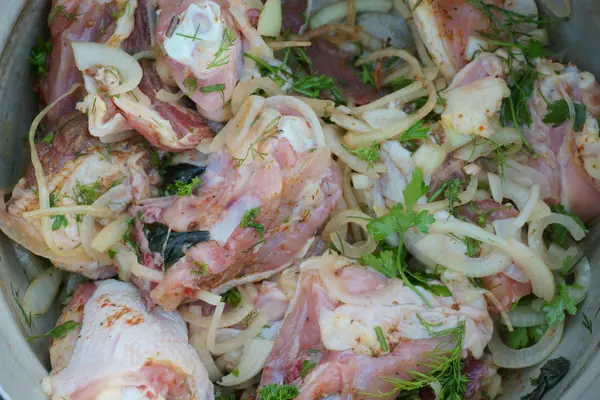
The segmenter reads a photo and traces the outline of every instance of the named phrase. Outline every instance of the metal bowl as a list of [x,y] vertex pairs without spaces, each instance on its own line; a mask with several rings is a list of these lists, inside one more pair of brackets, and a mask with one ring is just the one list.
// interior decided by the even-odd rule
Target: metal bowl
[[[34,0],[0,0],[0,46],[3,50],[0,62],[0,188],[11,187],[23,176],[28,160],[28,150],[23,138],[38,111],[39,97],[32,89],[35,84],[27,60],[30,49],[39,37],[47,37],[47,18],[50,8],[50,1]],[[46,398],[40,387],[40,381],[47,373],[49,366],[47,343],[43,340],[34,345],[27,342],[26,337],[43,333],[52,328],[60,313],[60,304],[55,305],[44,317],[34,319],[29,326],[20,310],[16,299],[23,296],[29,283],[26,273],[21,266],[23,251],[2,234],[0,235],[0,396],[7,400],[37,400]],[[548,395],[544,399],[600,399],[600,355],[598,351],[600,344],[600,287],[592,284],[586,300],[580,307],[578,315],[569,318],[562,342],[553,356],[564,356],[571,361],[571,371]],[[564,55],[583,70],[590,71],[600,78],[600,0],[576,0],[570,21],[552,25],[550,36],[556,53]],[[505,394],[500,399],[516,399],[530,390],[530,378],[538,376],[540,366],[510,374],[504,381]],[[596,328],[591,334],[582,324],[584,312]],[[600,249],[590,256],[591,266],[600,265]],[[600,283],[600,269],[592,267],[592,280]]]

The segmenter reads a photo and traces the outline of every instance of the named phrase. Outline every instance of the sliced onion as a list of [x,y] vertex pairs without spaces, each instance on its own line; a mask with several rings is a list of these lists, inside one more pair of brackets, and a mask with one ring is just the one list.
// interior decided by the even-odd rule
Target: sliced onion
[[160,101],[167,103],[174,103],[182,99],[185,95],[186,94],[182,91],[175,93],[170,92],[164,89],[160,89],[156,94],[156,98]]
[[[244,318],[252,312],[254,308],[254,299],[249,294],[247,290],[243,287],[238,287],[241,297],[241,301],[239,305],[223,315],[219,320],[218,328],[222,328],[234,326],[244,320]],[[199,307],[192,305],[185,305],[180,308],[180,314],[185,321],[193,325],[203,328],[209,328],[212,320],[212,316],[207,316],[197,315],[199,314],[193,311]]]
[[550,327],[543,336],[538,343],[530,347],[518,350],[512,349],[506,346],[501,340],[497,331],[494,334],[488,346],[491,352],[493,363],[502,368],[516,369],[520,369],[532,366],[538,364],[546,359],[554,350],[559,344],[562,338],[564,327],[564,321]]
[[[465,191],[461,192],[458,197],[460,202],[453,204],[456,205],[462,205],[472,201],[474,197],[477,190],[478,182],[477,176],[473,176],[470,181]],[[433,213],[450,209],[450,204],[448,200],[441,200],[434,202],[430,203],[418,204],[414,206],[414,211],[419,211],[426,210]]]
[[502,187],[502,181],[498,175],[492,173],[488,173],[488,180],[490,187],[490,191],[492,195],[493,200],[498,204],[502,204],[503,199],[504,197]]
[[559,224],[565,227],[576,241],[580,240],[585,236],[585,232],[583,230],[574,219],[566,215],[555,213],[551,213],[551,214],[542,219],[533,221],[529,224],[528,235],[528,244],[534,254],[541,259],[553,270],[557,270],[562,268],[562,259],[558,260],[548,254],[543,238],[543,234],[546,228],[551,224]]
[[206,347],[206,341],[207,331],[196,331],[192,336],[190,340],[190,344],[194,347],[202,363],[206,369],[208,373],[209,379],[213,382],[221,379],[223,375],[217,366],[210,352]]
[[[311,16],[310,21],[310,28],[313,29],[329,24],[329,23],[341,20],[346,16],[347,10],[347,4],[345,0],[328,4],[323,7]],[[355,9],[356,13],[372,12],[385,13],[389,12],[392,8],[392,4],[391,0],[355,0]]]
[[270,48],[276,51],[279,50],[292,47],[309,47],[313,44],[312,43],[311,41],[302,41],[298,40],[292,41],[283,41],[271,40],[273,41],[268,41],[267,44]]
[[255,337],[260,333],[262,329],[268,322],[268,316],[264,314],[258,313],[252,320],[248,328],[232,339],[224,341],[225,342],[216,343],[216,337],[217,327],[223,313],[225,303],[220,303],[216,308],[214,313],[208,330],[207,341],[207,347],[213,355],[221,355],[242,347],[248,339]]
[[149,51],[142,51],[135,54],[132,57],[136,59],[136,60],[145,59],[156,59],[156,51],[152,50],[147,50]]
[[142,279],[146,281],[155,282],[160,282],[164,277],[164,272],[147,267],[140,264],[136,260],[134,264],[132,265],[131,269],[131,273]]
[[512,310],[507,313],[514,327],[531,327],[539,325],[545,324],[545,318],[543,313],[524,306],[517,306]]
[[334,101],[329,100],[313,98],[309,98],[300,96],[292,96],[295,98],[300,100],[310,107],[314,111],[316,116],[322,118],[331,115],[331,111],[334,109],[335,105]]
[[207,303],[215,306],[217,305],[222,301],[222,297],[207,290],[199,290],[195,292],[196,299],[203,301]]
[[34,210],[23,213],[23,218],[40,218],[57,215],[72,214],[90,215],[101,218],[105,218],[110,216],[115,213],[106,207],[101,207],[82,205],[74,206],[56,207]]
[[351,116],[344,113],[338,110],[334,110],[331,114],[330,120],[344,129],[359,132],[370,132],[373,128],[369,124]]
[[517,232],[530,220],[535,208],[540,200],[540,186],[536,184],[531,187],[526,205],[522,210],[521,208],[519,215],[510,223],[509,230],[509,235],[513,236],[512,235]]
[[547,177],[537,170],[531,167],[519,163],[513,160],[507,160],[506,165],[507,166],[504,170],[504,177],[509,180],[525,187],[530,187],[534,184],[538,184],[540,187],[540,195],[542,200],[551,196],[550,185]]
[[129,227],[125,219],[119,219],[114,221],[113,221],[104,227],[94,238],[91,243],[91,247],[95,250],[102,253],[108,250],[112,246],[120,241],[122,237],[126,232]]
[[248,97],[253,94],[259,89],[264,91],[267,97],[279,95],[283,95],[284,93],[282,89],[271,79],[267,77],[262,77],[243,82],[239,82],[234,90],[231,101],[232,113],[237,114]]
[[323,131],[319,120],[312,108],[302,101],[297,98],[290,96],[274,96],[267,99],[265,103],[266,107],[270,107],[278,110],[284,115],[289,115],[289,113],[286,114],[285,111],[291,109],[297,112],[306,119],[313,132],[317,145],[320,148],[326,147]]
[[351,175],[352,185],[358,190],[364,190],[368,189],[373,186],[373,183],[368,176],[360,174],[353,174]]
[[[367,111],[382,108],[387,108],[391,102],[405,102],[408,96],[409,96],[423,88],[423,84],[420,82],[414,82],[409,85],[401,89],[387,95],[363,106],[352,108],[352,115],[362,115]],[[420,91],[419,94],[423,94]]]
[[425,254],[437,263],[443,266],[462,273],[468,277],[483,277],[496,274],[501,272],[511,264],[512,258],[503,251],[496,249],[484,256],[477,258],[470,257],[451,248],[448,244],[446,235],[440,234],[428,234],[416,244],[417,251]]
[[569,297],[577,303],[577,304],[583,301],[589,289],[591,283],[592,275],[591,270],[591,266],[587,258],[583,258],[578,264],[575,268],[575,275],[574,286],[568,286],[567,289]]
[[341,129],[334,125],[328,124],[323,127],[323,131],[326,143],[332,153],[338,157],[353,170],[365,175],[371,178],[376,179],[380,178],[378,172],[385,172],[385,167],[380,164],[369,165],[366,161],[360,159],[352,154],[342,145],[340,136],[339,135]]
[[73,49],[76,65],[80,71],[84,71],[93,67],[100,66],[111,66],[117,69],[121,78],[120,85],[110,89],[109,94],[112,96],[128,92],[136,88],[139,84],[143,76],[143,71],[137,60],[121,49],[91,42],[71,42]]
[[237,376],[232,374],[227,375],[222,378],[219,384],[223,386],[232,386],[240,384],[249,380],[260,373],[266,362],[266,361],[270,354],[274,344],[273,341],[260,338],[252,338],[247,340],[244,346],[244,351],[240,361],[236,368],[237,372]]
[[513,332],[513,325],[509,316],[504,306],[503,306],[495,295],[495,294],[488,290],[483,290],[483,293],[486,297],[494,306],[501,315],[502,322],[507,326],[508,331]]
[[[555,289],[555,284],[553,275],[547,265],[526,246],[518,241],[514,240],[509,243],[504,239],[496,235],[490,233],[472,224],[456,220],[450,220],[446,221],[438,220],[430,226],[430,233],[450,233],[467,236],[498,248],[505,252],[520,266],[530,279],[533,287],[533,293],[537,296],[549,302],[554,297]],[[432,257],[428,253],[427,256]]]
[[276,37],[280,35],[282,24],[282,11],[281,0],[267,0],[260,14],[257,27],[259,33],[264,36]]
[[340,233],[349,223],[353,223],[359,225],[366,231],[368,222],[372,219],[368,215],[360,211],[354,210],[346,210],[335,216],[328,222],[323,231],[322,238],[327,241],[331,241],[336,247],[340,251],[347,257],[356,259],[373,252],[376,248],[377,244],[372,235],[367,235],[367,241],[353,244],[347,243]]
[[35,317],[45,314],[50,308],[57,294],[62,281],[62,271],[61,271],[51,267],[45,270],[34,279],[29,286],[25,294],[22,304],[23,309],[26,315],[30,315]]
[[[502,186],[502,192],[503,198],[507,198],[513,201],[516,205],[518,210],[521,211],[526,208],[530,194],[530,189],[509,180],[504,179],[501,180]],[[528,221],[533,221],[548,216],[551,212],[549,207],[542,199],[538,199],[533,210],[529,216]],[[498,175],[488,173],[489,177]]]

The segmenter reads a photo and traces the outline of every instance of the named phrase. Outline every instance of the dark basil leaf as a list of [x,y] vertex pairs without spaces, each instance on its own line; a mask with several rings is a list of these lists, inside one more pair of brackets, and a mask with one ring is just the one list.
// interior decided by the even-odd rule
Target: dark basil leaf
[[[205,242],[210,240],[210,235],[208,231],[176,232],[172,231],[169,233],[168,227],[162,224],[156,223],[152,224],[148,224],[144,226],[144,233],[148,241],[150,250],[158,253],[163,254],[164,262],[165,266],[169,266],[183,257],[186,250],[195,245],[201,242]],[[165,247],[165,241],[167,242]]]
[[176,164],[167,166],[165,171],[164,178],[164,186],[166,187],[178,181],[183,183],[188,184],[194,179],[192,178],[198,177],[202,175],[206,169],[206,166],[198,166],[190,164]]
[[521,398],[521,400],[541,400],[544,394],[557,385],[564,376],[568,373],[570,366],[570,361],[562,357],[549,360],[541,369],[540,375],[534,383],[538,386],[535,390]]

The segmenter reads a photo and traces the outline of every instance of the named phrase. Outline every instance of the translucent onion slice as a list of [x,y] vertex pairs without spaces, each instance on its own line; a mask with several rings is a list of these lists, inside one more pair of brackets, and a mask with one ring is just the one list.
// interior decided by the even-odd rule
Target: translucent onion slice
[[543,313],[532,309],[530,307],[522,306],[517,306],[512,310],[507,313],[514,327],[531,327],[544,324],[545,322],[545,318]]
[[234,90],[231,101],[232,113],[237,114],[248,97],[260,89],[264,91],[267,97],[279,95],[283,95],[284,93],[282,89],[271,79],[267,77],[262,77],[239,83]]
[[[238,287],[241,297],[241,301],[239,305],[228,312],[223,314],[219,321],[218,328],[230,327],[239,323],[254,310],[254,299],[249,294],[247,290],[243,287]],[[209,328],[212,320],[212,316],[203,316],[193,311],[198,307],[193,305],[184,305],[179,310],[182,317],[185,321],[193,325],[203,328]]]
[[322,236],[324,240],[332,242],[340,252],[341,252],[347,257],[356,259],[373,252],[376,248],[377,244],[372,235],[367,235],[367,241],[351,244],[346,241],[340,233],[350,223],[356,224],[362,227],[366,233],[367,224],[371,219],[368,215],[360,211],[354,210],[346,210],[335,216],[328,222],[323,231]]
[[365,175],[371,178],[376,179],[380,178],[378,173],[386,172],[385,166],[379,163],[371,165],[365,161],[360,159],[352,154],[342,145],[340,135],[340,128],[330,124],[323,127],[323,132],[327,146],[330,148],[331,152],[341,159],[341,160],[353,170]]
[[236,376],[232,373],[223,377],[219,383],[221,386],[234,386],[246,382],[260,373],[266,362],[266,361],[270,354],[274,344],[274,342],[270,340],[259,338],[252,338],[247,340],[244,346],[244,351],[240,361],[236,368]]
[[93,67],[102,66],[110,66],[116,68],[119,73],[121,80],[119,86],[109,89],[109,95],[113,96],[131,91],[139,85],[143,76],[143,71],[137,60],[121,49],[96,43],[88,42],[71,42],[77,67],[80,71],[84,71]]
[[536,184],[531,187],[526,205],[522,210],[521,208],[519,215],[511,222],[509,226],[509,230],[508,234],[511,236],[518,231],[530,220],[535,208],[540,200],[540,186]]
[[208,373],[209,379],[213,382],[217,381],[223,377],[223,375],[217,366],[210,352],[206,347],[206,341],[207,331],[196,331],[191,335],[190,343],[194,348]]
[[520,369],[532,366],[538,364],[546,359],[560,343],[563,334],[564,326],[564,321],[550,327],[543,336],[538,343],[530,347],[518,350],[512,349],[506,346],[501,340],[497,331],[494,334],[488,346],[491,352],[493,361],[498,367],[512,369]]
[[35,317],[45,314],[50,308],[58,292],[62,279],[62,271],[61,271],[51,267],[45,270],[34,279],[29,286],[25,294],[22,304],[23,309],[26,315],[30,315]]
[[281,0],[267,0],[260,14],[257,27],[258,33],[264,36],[276,37],[280,35],[282,24],[282,9]]
[[332,122],[345,129],[350,131],[363,132],[368,132],[373,129],[370,125],[363,121],[346,114],[338,110],[334,110],[331,114],[330,118]]
[[185,95],[186,94],[182,91],[175,93],[170,92],[164,89],[160,89],[156,94],[156,98],[160,101],[167,103],[174,103],[182,99]]
[[575,278],[573,286],[568,286],[567,290],[570,298],[574,300],[577,304],[583,301],[589,289],[591,282],[592,277],[591,266],[588,259],[584,257],[578,264],[575,268]]
[[[530,188],[525,187],[507,179],[501,179],[497,174],[488,173],[488,179],[498,179],[501,181],[502,189],[502,197],[512,200],[520,211],[524,210],[527,206],[530,194]],[[551,214],[551,211],[549,207],[542,199],[538,199],[534,208],[527,220],[532,221],[545,217]]]
[[[441,200],[431,203],[417,204],[413,207],[414,211],[421,212],[419,211],[426,210],[430,212],[430,213],[434,213],[450,209],[450,205],[448,200]],[[472,201],[477,191],[478,181],[477,176],[473,176],[467,187],[464,191],[459,194],[459,202],[453,205],[462,205]]]
[[140,264],[136,261],[132,266],[131,269],[132,274],[147,281],[154,282],[160,282],[164,277],[164,271],[160,271],[153,269],[147,267]]
[[490,186],[490,190],[493,200],[497,203],[502,204],[504,196],[502,188],[502,181],[498,175],[492,173],[488,173],[488,181]]
[[334,102],[330,100],[311,98],[304,97],[300,96],[292,96],[295,98],[300,100],[310,107],[315,113],[317,117],[323,118],[331,115],[331,113],[335,106]]
[[449,246],[448,242],[449,238],[442,234],[428,234],[416,244],[417,251],[426,254],[438,264],[451,269],[462,273],[468,277],[483,277],[496,274],[501,272],[511,264],[512,259],[506,252],[496,249],[481,257],[477,258],[473,258],[457,251]]
[[[347,10],[347,4],[344,0],[339,2],[334,2],[324,6],[317,12],[310,17],[310,28],[313,29],[329,24],[329,23],[341,20],[346,16]],[[355,12],[358,13],[371,12],[386,13],[390,11],[392,7],[392,0],[355,0]]]
[[207,340],[207,347],[213,355],[221,355],[242,347],[248,339],[255,337],[259,334],[268,321],[268,316],[263,314],[259,313],[253,318],[248,328],[232,339],[224,341],[225,342],[216,343],[216,338],[217,328],[223,312],[225,303],[221,303],[216,306],[215,312],[212,317],[211,323],[208,329]]
[[552,270],[557,270],[562,268],[562,264],[564,260],[551,257],[546,248],[543,238],[543,234],[546,228],[551,224],[558,224],[564,226],[570,233],[573,238],[577,241],[581,240],[585,236],[585,232],[577,223],[574,219],[566,215],[555,213],[551,213],[551,214],[542,219],[533,221],[529,224],[528,235],[528,244],[530,248],[536,256],[543,260]]
[[123,235],[128,230],[128,225],[125,219],[119,219],[111,222],[102,229],[94,238],[91,243],[91,247],[95,250],[102,253],[108,250],[112,246],[120,241]]
[[[505,252],[520,266],[530,279],[533,287],[533,293],[537,296],[549,302],[554,297],[555,289],[555,284],[553,275],[548,266],[525,245],[515,240],[509,242],[498,236],[490,233],[472,224],[456,220],[452,220],[444,221],[438,220],[430,226],[430,233],[450,233],[467,236],[498,248]],[[431,253],[426,255],[431,257]]]

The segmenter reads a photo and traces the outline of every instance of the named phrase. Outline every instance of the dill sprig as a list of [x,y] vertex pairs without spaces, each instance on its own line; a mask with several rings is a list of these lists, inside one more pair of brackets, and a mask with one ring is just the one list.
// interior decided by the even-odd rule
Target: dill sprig
[[414,371],[406,371],[412,380],[408,380],[397,378],[386,378],[385,380],[393,385],[394,389],[388,393],[368,394],[374,397],[388,397],[401,393],[414,392],[426,387],[435,382],[440,383],[441,391],[438,397],[442,400],[459,400],[464,399],[466,391],[466,384],[469,380],[463,372],[462,347],[465,331],[465,325],[461,324],[454,328],[434,332],[431,328],[436,324],[430,324],[421,318],[419,318],[432,338],[441,338],[440,342],[433,351],[425,353],[425,360],[419,364],[430,369],[425,373]]
[[229,54],[228,52],[233,45],[236,39],[233,29],[226,28],[221,41],[219,48],[215,54],[212,63],[208,64],[207,69],[209,69],[226,65],[229,61]]

